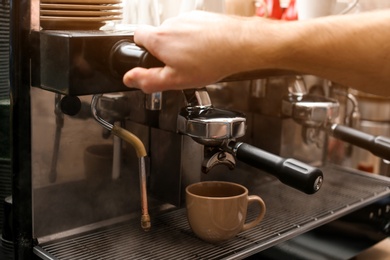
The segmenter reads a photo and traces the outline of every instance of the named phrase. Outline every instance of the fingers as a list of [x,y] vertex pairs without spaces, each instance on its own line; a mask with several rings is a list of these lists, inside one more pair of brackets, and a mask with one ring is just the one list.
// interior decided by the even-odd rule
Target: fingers
[[123,82],[127,87],[132,88],[136,88],[140,89],[145,93],[151,93],[169,89],[170,87],[168,80],[164,80],[162,74],[163,76],[163,68],[153,68],[147,69],[138,67],[129,71],[125,74],[123,78]]
[[134,41],[137,45],[145,47],[147,50],[148,48],[148,42],[150,42],[150,37],[152,36],[156,29],[155,27],[148,25],[143,25],[139,27],[134,31]]
[[[145,69],[147,68],[136,67],[129,71],[124,75],[123,80],[124,84],[128,87],[141,89],[143,92],[148,93],[157,92],[163,90],[169,89],[169,77],[164,77],[168,69],[167,67],[160,67]],[[143,47],[147,50],[153,55],[156,55],[154,46],[157,40],[156,35],[157,27],[145,25],[137,28],[134,33],[134,42],[138,45]]]

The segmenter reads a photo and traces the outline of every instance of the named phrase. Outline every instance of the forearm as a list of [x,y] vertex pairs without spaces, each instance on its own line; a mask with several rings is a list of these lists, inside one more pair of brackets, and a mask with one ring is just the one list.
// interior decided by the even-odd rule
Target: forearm
[[[379,12],[335,17],[328,17],[306,22],[284,22],[272,24],[265,28],[259,28],[258,46],[249,57],[260,57],[257,61],[253,59],[250,65],[258,68],[269,67],[296,71],[300,73],[316,75],[357,89],[375,94],[390,96],[390,11]],[[269,37],[264,40],[275,46],[261,46],[262,37]],[[264,53],[264,48],[271,51]],[[273,30],[267,33],[263,30]]]
[[331,80],[350,87],[375,94],[390,96],[390,10],[371,13],[320,18],[306,21],[285,22],[256,17],[243,17],[222,15],[203,12],[193,12],[166,21],[158,28],[145,28],[136,31],[134,39],[137,44],[143,46],[166,65],[161,68],[144,69],[135,68],[124,75],[124,82],[127,86],[140,88],[147,93],[171,89],[197,88],[220,80],[230,75],[242,72],[265,69],[277,69],[294,71],[297,73],[314,75]]

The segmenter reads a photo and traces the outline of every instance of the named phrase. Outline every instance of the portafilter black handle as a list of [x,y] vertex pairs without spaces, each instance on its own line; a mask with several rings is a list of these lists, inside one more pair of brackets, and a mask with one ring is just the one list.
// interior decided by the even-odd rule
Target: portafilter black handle
[[[156,67],[163,67],[165,63],[163,63],[151,54],[145,49],[138,46],[135,43],[125,40],[119,42],[114,45],[111,51],[111,55],[110,60],[111,69],[118,77],[122,77],[127,71],[135,67],[151,68]],[[221,80],[220,82],[238,81],[245,80],[250,80],[264,78],[272,76],[294,75],[295,73],[291,71],[270,69],[265,69],[263,70],[259,70],[240,73],[229,76]]]
[[330,125],[330,134],[336,138],[369,151],[375,155],[386,160],[390,160],[390,139],[382,136],[376,136],[368,134],[352,128],[336,124]]
[[229,149],[233,152],[237,159],[261,170],[263,170],[275,176],[283,183],[308,194],[312,194],[316,192],[320,189],[323,182],[323,174],[321,170],[294,159],[288,158],[288,159],[280,157],[270,153],[248,144],[240,142],[230,142],[228,145]]

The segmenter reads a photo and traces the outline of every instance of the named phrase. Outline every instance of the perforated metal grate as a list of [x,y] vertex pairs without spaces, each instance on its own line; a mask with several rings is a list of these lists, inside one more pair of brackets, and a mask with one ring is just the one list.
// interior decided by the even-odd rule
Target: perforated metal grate
[[[382,198],[390,194],[390,181],[384,178],[374,178],[370,176],[328,167],[325,171],[325,183],[321,190],[314,195],[306,195],[283,185],[276,181],[260,187],[254,192],[262,197],[267,205],[267,213],[265,218],[257,227],[239,234],[234,239],[215,245],[205,243],[194,236],[187,222],[185,209],[179,209],[153,218],[153,229],[149,232],[142,231],[139,226],[139,219],[117,225],[91,233],[79,235],[75,237],[41,245],[35,249],[36,253],[47,259],[187,259],[240,259],[260,251],[333,220]],[[253,218],[256,214],[256,208],[251,208],[249,214]]]
[[10,23],[10,7],[9,0],[2,0],[0,3],[0,99],[9,98],[9,39],[10,35],[9,31]]
[[12,176],[11,171],[11,163],[9,159],[1,158],[0,159],[0,199],[1,203],[0,210],[0,229],[3,228],[3,223],[5,214],[4,213],[4,208],[3,204],[6,197],[11,195],[12,193],[11,189],[12,185],[12,181],[11,180]]

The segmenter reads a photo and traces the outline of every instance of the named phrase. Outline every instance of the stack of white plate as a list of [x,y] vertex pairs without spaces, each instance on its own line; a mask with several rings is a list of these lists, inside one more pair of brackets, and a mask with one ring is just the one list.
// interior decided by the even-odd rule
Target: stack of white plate
[[122,20],[122,0],[41,0],[40,7],[40,24],[43,29],[75,30],[95,30],[99,28],[109,21]]

